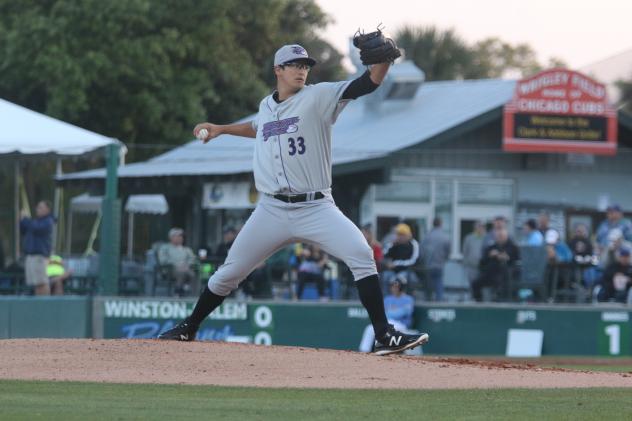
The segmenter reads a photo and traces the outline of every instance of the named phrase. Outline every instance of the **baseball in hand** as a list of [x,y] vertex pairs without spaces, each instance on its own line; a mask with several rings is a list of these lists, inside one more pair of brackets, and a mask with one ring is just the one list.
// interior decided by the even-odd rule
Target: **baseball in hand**
[[208,133],[209,134],[207,129],[200,129],[197,134],[197,138],[200,140],[204,140],[208,137]]

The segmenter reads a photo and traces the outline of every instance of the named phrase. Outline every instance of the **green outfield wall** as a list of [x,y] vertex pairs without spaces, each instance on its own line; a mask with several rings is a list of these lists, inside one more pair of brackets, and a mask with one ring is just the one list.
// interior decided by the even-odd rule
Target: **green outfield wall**
[[82,338],[91,337],[92,322],[91,318],[93,301],[88,297],[71,296],[55,297],[30,297],[26,296],[12,297],[0,297],[0,338]]
[[[541,350],[543,355],[584,355],[588,356],[631,355],[630,340],[632,329],[630,308],[623,307],[533,306],[511,305],[477,306],[467,305],[418,305],[415,310],[415,321],[413,329],[430,333],[432,339],[423,352],[435,354],[506,355],[509,332],[542,332],[543,337]],[[331,303],[245,302],[227,301],[200,328],[199,339],[224,340],[263,344],[288,345],[353,350],[358,348],[363,332],[369,322],[367,313],[359,303]],[[93,307],[93,333],[95,337],[114,338],[150,338],[171,327],[192,310],[194,302],[189,300],[169,300],[97,298]]]
[[[542,355],[632,356],[631,340],[632,334],[632,308],[620,306],[506,305],[425,305],[416,305],[413,330],[429,332],[432,340],[424,348],[425,353],[455,355],[506,355],[510,334],[540,334]],[[42,337],[47,338],[153,338],[189,314],[195,304],[193,299],[126,298],[116,297],[0,297],[0,338]],[[204,340],[224,340],[249,343],[302,346],[354,350],[358,348],[364,330],[369,324],[368,314],[359,303],[276,302],[266,301],[241,302],[228,300],[202,324],[198,338]]]

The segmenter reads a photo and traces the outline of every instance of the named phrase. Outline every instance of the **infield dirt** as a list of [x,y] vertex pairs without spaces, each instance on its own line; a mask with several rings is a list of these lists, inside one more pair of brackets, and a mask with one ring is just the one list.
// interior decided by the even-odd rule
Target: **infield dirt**
[[532,364],[502,360],[399,356],[380,357],[352,352],[297,347],[263,346],[217,342],[195,342],[187,343],[150,340],[28,339],[0,340],[0,379],[13,379],[161,384],[174,384],[306,388],[429,389],[511,388],[574,388],[597,387],[632,387],[632,373],[585,372],[542,368]]

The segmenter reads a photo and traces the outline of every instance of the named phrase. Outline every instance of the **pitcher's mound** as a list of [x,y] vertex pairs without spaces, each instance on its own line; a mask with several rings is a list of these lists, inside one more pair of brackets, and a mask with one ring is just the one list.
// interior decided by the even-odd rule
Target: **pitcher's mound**
[[0,341],[0,379],[16,379],[134,383],[195,384],[238,386],[309,388],[373,388],[398,389],[497,388],[632,387],[632,375],[620,373],[591,373],[537,368],[533,366],[498,362],[453,359],[397,356],[381,357],[353,352],[281,346],[262,346],[217,342],[197,342],[187,343],[150,340],[103,340],[18,339]]

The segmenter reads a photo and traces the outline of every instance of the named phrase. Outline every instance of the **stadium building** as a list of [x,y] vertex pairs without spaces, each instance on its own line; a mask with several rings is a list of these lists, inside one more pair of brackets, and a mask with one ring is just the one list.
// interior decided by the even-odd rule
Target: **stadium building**
[[[476,220],[488,220],[498,215],[505,215],[516,232],[523,222],[544,210],[550,213],[553,226],[565,235],[580,221],[593,230],[604,217],[603,212],[608,205],[617,203],[626,211],[632,211],[632,198],[627,187],[632,173],[632,115],[610,108],[601,84],[580,73],[559,69],[545,72],[524,80],[472,80],[425,82],[423,72],[409,60],[394,65],[382,86],[373,94],[351,102],[340,116],[333,130],[333,193],[339,207],[358,224],[372,223],[379,239],[397,222],[405,219],[412,227],[417,237],[421,237],[436,216],[441,217],[452,240],[453,258],[459,258],[462,240]],[[191,246],[215,245],[221,241],[222,226],[243,224],[257,202],[252,173],[253,140],[224,135],[207,145],[194,141],[146,161],[119,167],[120,188],[123,195],[161,193],[168,197],[170,225],[184,226]],[[95,195],[102,191],[105,169],[98,169],[62,175],[59,180],[63,185],[81,186]],[[150,242],[164,238],[168,227],[162,223],[147,239],[136,243],[138,253],[147,248]]]

